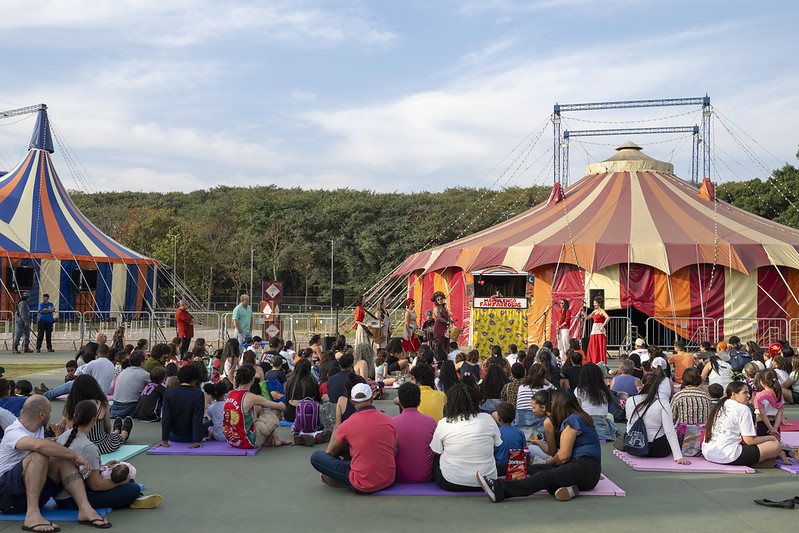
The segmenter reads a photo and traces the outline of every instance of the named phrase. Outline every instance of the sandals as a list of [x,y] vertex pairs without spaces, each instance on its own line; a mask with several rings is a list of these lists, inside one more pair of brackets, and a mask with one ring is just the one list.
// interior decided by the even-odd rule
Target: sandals
[[786,500],[780,501],[773,501],[766,499],[759,499],[753,500],[756,504],[765,506],[769,507],[789,509],[794,509],[797,501],[797,497]]
[[[28,531],[40,533],[53,533],[61,531],[59,527],[54,526],[52,522],[36,524],[32,526],[26,526],[23,524],[21,528],[24,531]],[[36,529],[41,527],[45,527],[48,526],[53,528],[47,531]]]
[[78,522],[83,525],[87,525],[95,528],[106,529],[111,528],[113,525],[104,518],[97,518],[89,520],[79,520]]

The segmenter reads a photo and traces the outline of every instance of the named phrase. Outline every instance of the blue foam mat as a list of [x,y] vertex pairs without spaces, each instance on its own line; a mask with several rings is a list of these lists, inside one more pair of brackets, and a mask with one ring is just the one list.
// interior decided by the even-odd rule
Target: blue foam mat
[[289,427],[293,426],[293,422],[289,422],[285,420],[281,420],[280,422],[280,426],[285,427]]
[[[54,500],[51,498],[42,510],[42,514],[45,519],[56,522],[78,522],[78,510],[66,510],[58,508]],[[25,521],[25,513],[13,514],[6,514],[0,513],[0,521]],[[112,508],[95,509],[99,515],[104,517],[111,512]]]

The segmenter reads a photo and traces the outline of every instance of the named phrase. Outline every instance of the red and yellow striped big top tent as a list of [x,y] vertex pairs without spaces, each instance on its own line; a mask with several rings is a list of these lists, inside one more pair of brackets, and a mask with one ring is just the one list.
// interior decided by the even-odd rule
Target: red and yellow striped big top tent
[[39,110],[27,157],[18,165],[0,178],[0,270],[2,285],[0,292],[0,311],[14,311],[22,289],[30,294],[30,306],[35,309],[41,294],[47,293],[59,312],[71,311],[110,312],[145,310],[154,304],[157,280],[156,271],[158,262],[127,248],[106,235],[90,222],[74,205],[56,172],[50,155],[54,149],[46,109]]
[[[732,325],[737,319],[790,318],[799,317],[799,231],[756,216],[715,198],[712,184],[707,178],[699,190],[674,175],[672,165],[646,156],[638,146],[628,142],[606,161],[589,165],[583,178],[564,191],[556,184],[549,200],[491,228],[410,256],[396,269],[392,276],[408,276],[409,290],[421,312],[432,307],[428,296],[438,289],[448,294],[451,312],[468,327],[471,311],[468,295],[475,271],[500,266],[528,273],[528,317],[527,342],[555,341],[557,313],[548,310],[563,297],[577,310],[587,301],[590,289],[604,289],[605,307],[612,316],[646,315],[689,338],[691,326],[668,317],[701,317]],[[743,341],[761,334],[755,320],[749,320],[751,330],[742,332]],[[583,321],[575,320],[571,336],[580,336]],[[731,325],[716,332],[719,338],[733,334]]]

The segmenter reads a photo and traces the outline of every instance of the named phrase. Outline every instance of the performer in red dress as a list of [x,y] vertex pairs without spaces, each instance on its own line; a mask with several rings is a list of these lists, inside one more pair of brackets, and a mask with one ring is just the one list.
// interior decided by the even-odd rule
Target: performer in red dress
[[603,307],[604,301],[602,297],[596,297],[593,302],[594,309],[590,314],[586,315],[583,310],[582,315],[586,318],[593,319],[593,325],[589,339],[589,343],[587,351],[587,361],[592,363],[607,362],[607,343],[604,325],[609,318],[609,316]]
[[565,359],[565,354],[569,347],[570,334],[571,316],[569,301],[563,298],[560,302],[560,317],[558,321],[558,347],[560,351],[561,359]]

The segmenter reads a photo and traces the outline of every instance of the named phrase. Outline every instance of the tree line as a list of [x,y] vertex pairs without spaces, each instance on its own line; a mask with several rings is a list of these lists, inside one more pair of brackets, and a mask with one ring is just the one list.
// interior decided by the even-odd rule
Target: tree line
[[[306,304],[329,304],[331,239],[334,247],[333,266],[336,287],[344,287],[348,300],[368,289],[411,254],[484,229],[547,200],[551,186],[495,189],[457,187],[434,193],[381,193],[348,189],[308,190],[270,186],[252,187],[219,186],[208,190],[161,193],[128,192],[96,193],[70,192],[75,205],[100,229],[124,245],[170,266],[177,256],[176,272],[200,301],[233,300],[237,293],[249,287],[252,248],[255,286],[262,280],[282,280],[286,296]],[[755,214],[799,229],[799,169],[789,164],[774,171],[766,184],[758,179],[716,185],[717,197]]]

